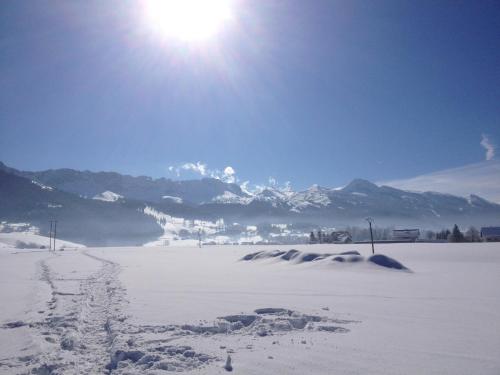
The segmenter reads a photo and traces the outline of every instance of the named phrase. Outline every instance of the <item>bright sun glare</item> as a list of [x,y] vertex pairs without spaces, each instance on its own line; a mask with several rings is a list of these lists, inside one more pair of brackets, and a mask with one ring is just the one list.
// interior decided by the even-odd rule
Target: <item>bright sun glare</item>
[[147,22],[158,32],[165,36],[179,39],[185,41],[194,41],[205,40],[215,35],[220,30],[224,23],[230,20],[232,16],[232,10],[230,4],[230,0],[146,0],[146,6]]

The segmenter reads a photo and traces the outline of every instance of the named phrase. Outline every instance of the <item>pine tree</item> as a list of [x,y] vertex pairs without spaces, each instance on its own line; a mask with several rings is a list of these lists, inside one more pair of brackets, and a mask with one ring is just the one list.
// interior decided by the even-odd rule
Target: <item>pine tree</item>
[[316,238],[313,231],[311,231],[310,236],[310,243],[316,243]]
[[455,224],[451,233],[448,238],[449,242],[464,242],[464,237],[463,235],[456,224]]

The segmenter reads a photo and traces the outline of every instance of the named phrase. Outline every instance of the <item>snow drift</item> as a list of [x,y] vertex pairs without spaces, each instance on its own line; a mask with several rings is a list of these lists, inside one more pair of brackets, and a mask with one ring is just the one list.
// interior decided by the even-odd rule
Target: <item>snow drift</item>
[[294,249],[286,251],[282,250],[260,251],[248,254],[242,257],[239,261],[253,261],[267,259],[275,259],[279,261],[289,262],[292,264],[299,264],[313,262],[317,262],[323,264],[327,262],[348,263],[369,262],[375,265],[386,268],[409,271],[410,270],[398,261],[385,255],[381,254],[373,255],[366,259],[357,251],[349,251],[337,253],[326,253],[304,252]]

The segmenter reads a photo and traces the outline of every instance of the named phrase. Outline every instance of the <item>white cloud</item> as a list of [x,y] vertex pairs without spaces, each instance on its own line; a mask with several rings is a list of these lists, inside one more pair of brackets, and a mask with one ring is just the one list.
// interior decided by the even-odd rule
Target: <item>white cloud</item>
[[180,177],[182,171],[188,171],[205,176],[207,175],[207,165],[200,162],[194,163],[189,162],[178,166],[170,166],[168,167],[168,171],[176,174],[177,177]]
[[175,173],[177,177],[180,177],[180,168],[178,167],[173,166],[169,166],[168,169],[170,172]]
[[485,156],[486,160],[490,160],[494,159],[495,155],[496,148],[495,146],[490,140],[487,135],[483,134],[482,133],[482,138],[480,144],[486,151],[486,152]]
[[187,163],[183,164],[180,168],[184,170],[191,171],[197,173],[198,173],[202,176],[206,176],[207,172],[207,165],[200,162],[196,162],[198,163]]
[[470,194],[475,194],[500,204],[500,161],[490,160],[455,168],[439,171],[411,178],[393,181],[379,182],[378,184],[388,185],[405,190],[418,191],[433,191],[461,196],[467,196]]
[[243,192],[250,195],[253,195],[266,189],[270,188],[283,192],[281,193],[289,194],[293,193],[290,182],[287,182],[282,185],[273,177],[269,177],[267,185],[256,185],[252,184],[248,181],[240,182],[239,178],[237,177],[235,169],[231,166],[226,166],[222,171],[218,169],[210,169],[207,164],[200,162],[192,163],[194,162],[188,162],[177,166],[169,166],[168,171],[176,174],[177,177],[181,177],[183,172],[189,172],[198,174],[205,177],[206,176],[220,180],[227,183],[238,183]]
[[218,179],[230,183],[234,183],[238,181],[234,168],[228,165],[222,172],[218,169],[209,169],[207,165],[199,161],[195,163],[191,162],[185,163],[178,166],[168,166],[168,172],[175,173],[177,177],[181,176],[182,172],[190,172],[198,174],[204,177],[208,176],[212,178]]
[[231,166],[227,166],[224,170],[224,174],[227,175],[234,175],[235,173],[235,171]]
[[231,166],[227,166],[224,170],[223,175],[221,178],[223,181],[230,183],[235,183],[236,181],[235,171]]

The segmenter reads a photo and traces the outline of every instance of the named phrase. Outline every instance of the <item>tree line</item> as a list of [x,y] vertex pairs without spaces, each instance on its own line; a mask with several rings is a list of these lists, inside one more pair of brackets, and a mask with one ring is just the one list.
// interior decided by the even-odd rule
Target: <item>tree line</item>
[[451,242],[481,242],[482,240],[479,230],[473,226],[469,227],[465,232],[461,232],[457,224],[455,224],[451,231],[448,229],[444,229],[438,232],[427,231],[426,236],[427,234],[428,239],[433,239],[446,241]]
[[[355,241],[365,241],[370,239],[370,233],[368,228],[352,227],[347,227],[342,231],[331,231],[323,230],[311,231],[309,237],[309,243],[326,243],[343,242],[347,243]],[[420,231],[420,240],[435,241],[462,242],[481,242],[482,240],[479,230],[472,225],[463,233],[456,224],[450,229],[443,229],[439,231],[427,230]],[[391,240],[393,237],[393,228],[387,228],[373,227],[373,237],[375,241]]]

